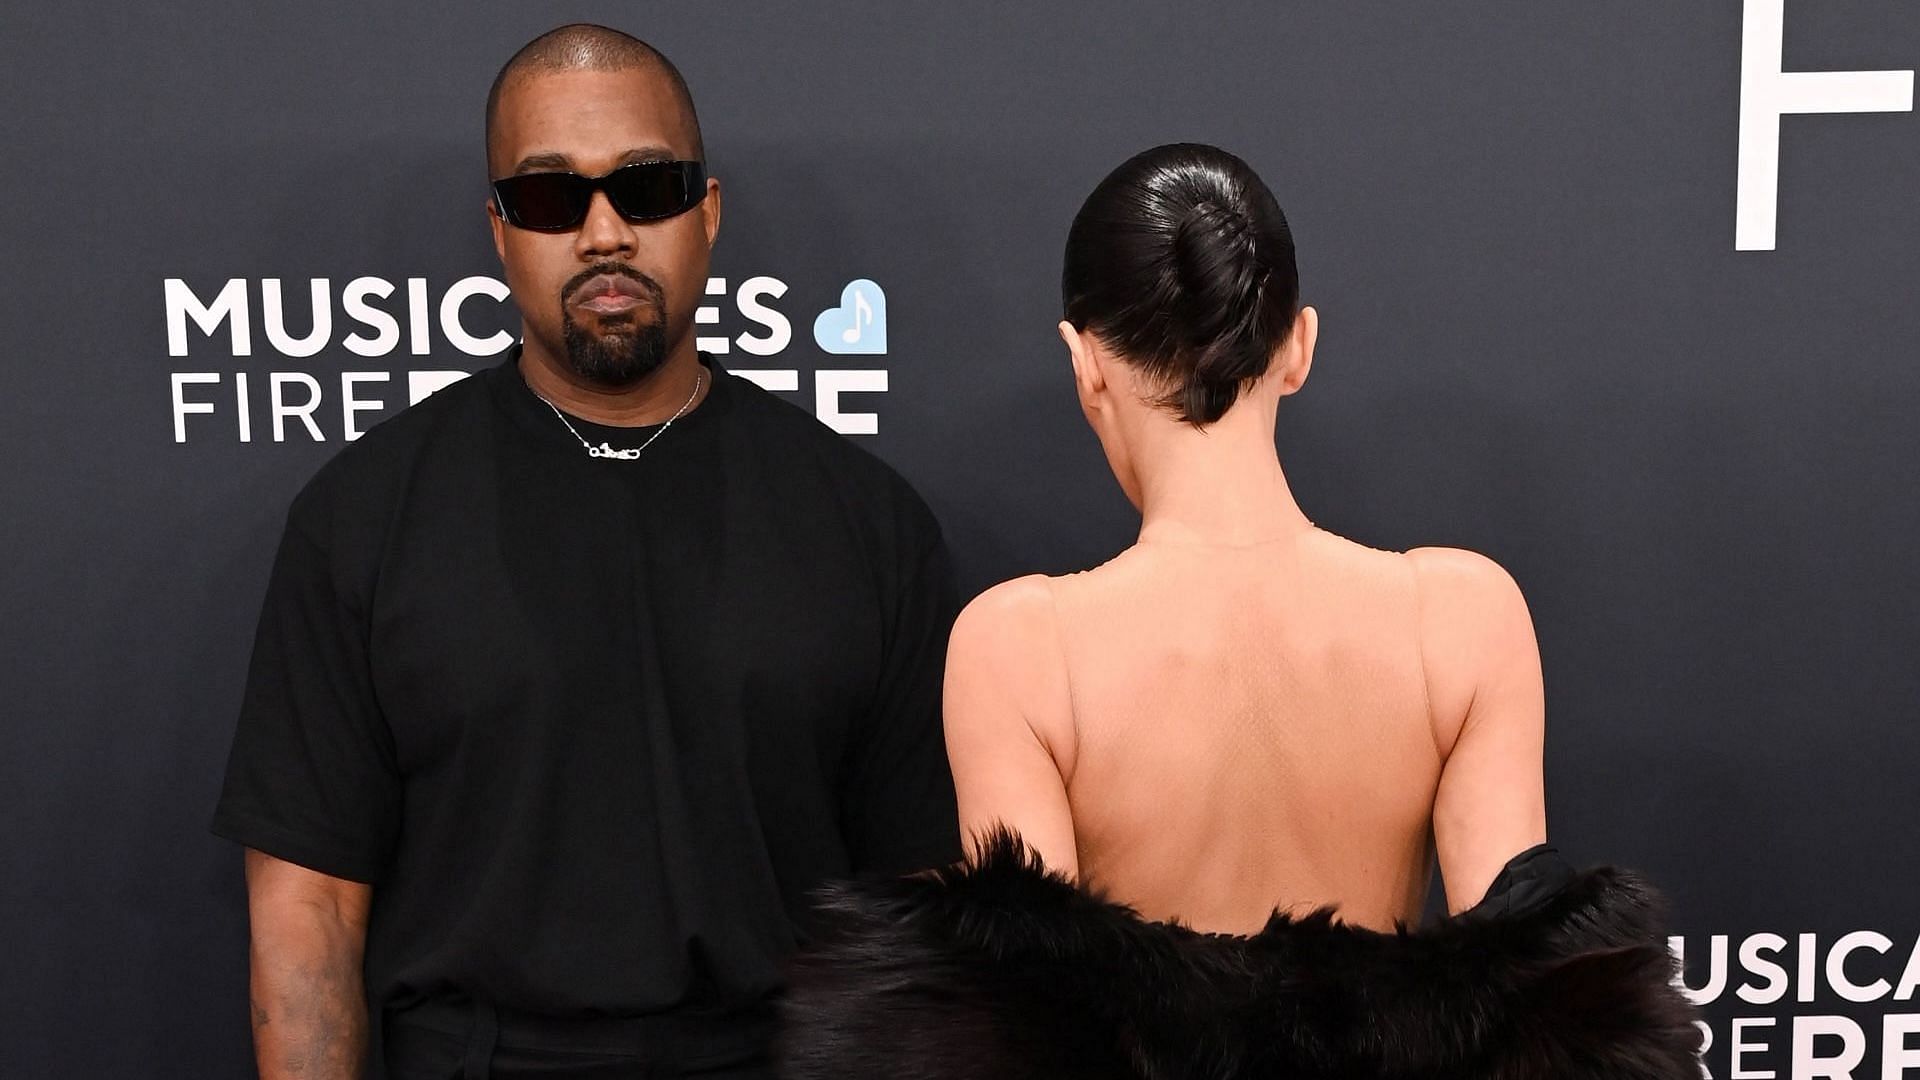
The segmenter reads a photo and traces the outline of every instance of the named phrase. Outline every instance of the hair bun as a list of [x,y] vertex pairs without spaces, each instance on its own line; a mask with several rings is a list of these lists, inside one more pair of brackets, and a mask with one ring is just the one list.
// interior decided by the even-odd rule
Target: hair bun
[[1189,345],[1202,346],[1232,332],[1256,308],[1265,276],[1249,221],[1238,209],[1211,201],[1196,202],[1181,219],[1172,237],[1172,254],[1178,292],[1178,311],[1181,335]]
[[1262,375],[1295,317],[1298,287],[1290,229],[1273,196],[1245,162],[1215,147],[1176,143],[1138,154],[1109,175],[1090,195],[1069,233],[1062,288],[1069,322],[1083,329],[1091,327],[1108,345],[1159,379],[1166,386],[1160,402],[1177,410],[1182,419],[1201,424],[1217,421],[1248,383]]

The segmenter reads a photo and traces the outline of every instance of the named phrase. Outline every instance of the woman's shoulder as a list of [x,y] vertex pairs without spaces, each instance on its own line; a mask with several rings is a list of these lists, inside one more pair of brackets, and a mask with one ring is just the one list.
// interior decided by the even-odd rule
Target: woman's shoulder
[[1152,575],[1131,547],[1104,563],[1088,569],[1057,575],[1033,573],[1004,580],[981,592],[963,608],[955,627],[956,640],[966,637],[990,638],[1001,643],[1005,652],[1030,660],[1061,656],[1060,639],[1067,612],[1098,605],[1102,598],[1124,590],[1128,579]]
[[1034,735],[1045,744],[1064,773],[1070,772],[1073,755],[1072,718],[1064,649],[1058,625],[1051,578],[1036,574],[1007,580],[988,589],[968,603],[955,621],[948,647],[945,683],[947,725],[987,722],[1009,710],[1023,717]]
[[1403,556],[1418,577],[1423,592],[1496,604],[1519,598],[1519,587],[1512,575],[1499,563],[1485,554],[1465,548],[1431,546],[1410,549]]
[[1059,655],[1058,632],[1052,582],[1046,575],[1032,574],[1004,581],[985,590],[964,606],[955,622],[949,645],[949,675],[977,672],[984,677],[1010,681],[1009,689],[1018,690],[1021,683],[1036,681]]
[[[1540,659],[1531,615],[1518,583],[1504,567],[1484,554],[1457,548],[1421,548],[1407,553],[1415,569],[1422,661],[1436,743],[1449,758],[1471,711],[1489,708],[1536,729],[1543,721],[1537,701],[1540,678]],[[1499,706],[1500,701],[1518,704],[1510,709]],[[1488,688],[1503,692],[1489,697]]]
[[1493,558],[1476,551],[1458,547],[1426,546],[1400,551],[1377,549],[1339,535],[1316,530],[1312,578],[1347,597],[1347,610],[1359,616],[1369,613],[1368,597],[1398,609],[1410,604],[1416,616],[1423,645],[1434,653],[1428,658],[1445,663],[1457,652],[1462,663],[1486,656],[1486,650],[1504,647],[1523,628],[1529,641],[1531,624],[1523,594],[1511,573]]
[[1423,640],[1430,660],[1476,667],[1516,651],[1533,649],[1532,623],[1525,599],[1516,580],[1502,565],[1484,554],[1462,548],[1426,547],[1407,551],[1406,560],[1412,566],[1419,606]]
[[1051,578],[1041,574],[1031,574],[1003,581],[983,591],[966,604],[956,620],[953,633],[957,645],[991,645],[999,643],[1024,649],[1036,645],[1053,636],[1055,613]]

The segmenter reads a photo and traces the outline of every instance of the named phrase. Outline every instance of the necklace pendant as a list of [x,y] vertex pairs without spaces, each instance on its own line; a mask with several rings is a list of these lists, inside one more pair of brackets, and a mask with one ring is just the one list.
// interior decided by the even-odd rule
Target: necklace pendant
[[587,449],[590,457],[598,459],[632,460],[638,458],[645,447],[637,448],[614,448],[608,443],[604,441],[596,446],[587,444]]
[[615,449],[605,440],[596,447],[587,442],[559,408],[542,395],[541,399],[588,453],[591,458],[602,459],[635,460],[677,420],[686,413],[704,385],[704,371],[696,374],[694,389],[682,406],[640,446],[636,448]]

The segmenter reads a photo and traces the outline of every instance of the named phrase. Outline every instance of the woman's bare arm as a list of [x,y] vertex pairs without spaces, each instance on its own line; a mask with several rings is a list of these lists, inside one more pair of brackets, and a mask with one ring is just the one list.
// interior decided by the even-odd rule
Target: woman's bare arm
[[1072,735],[1070,709],[1050,587],[1044,578],[1035,576],[1008,581],[977,597],[958,617],[950,640],[944,687],[945,735],[955,783],[963,835],[976,838],[1000,823],[1015,829],[1052,869],[1074,877],[1079,870],[1065,778],[1071,774]]
[[1427,548],[1411,552],[1420,591],[1422,638],[1436,743],[1445,759],[1434,808],[1433,828],[1449,910],[1457,913],[1477,903],[1510,857],[1546,839],[1543,775],[1544,697],[1540,659],[1530,616],[1518,586],[1502,568],[1483,556],[1455,549]]

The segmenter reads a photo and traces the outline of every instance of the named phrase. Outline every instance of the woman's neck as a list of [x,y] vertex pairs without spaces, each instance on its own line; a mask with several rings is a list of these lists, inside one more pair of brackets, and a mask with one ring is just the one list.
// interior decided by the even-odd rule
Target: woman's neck
[[1141,501],[1140,542],[1239,547],[1293,537],[1314,527],[1296,503],[1275,448],[1273,434],[1277,401],[1242,400],[1220,420],[1202,429],[1152,416],[1138,427],[1134,460]]

